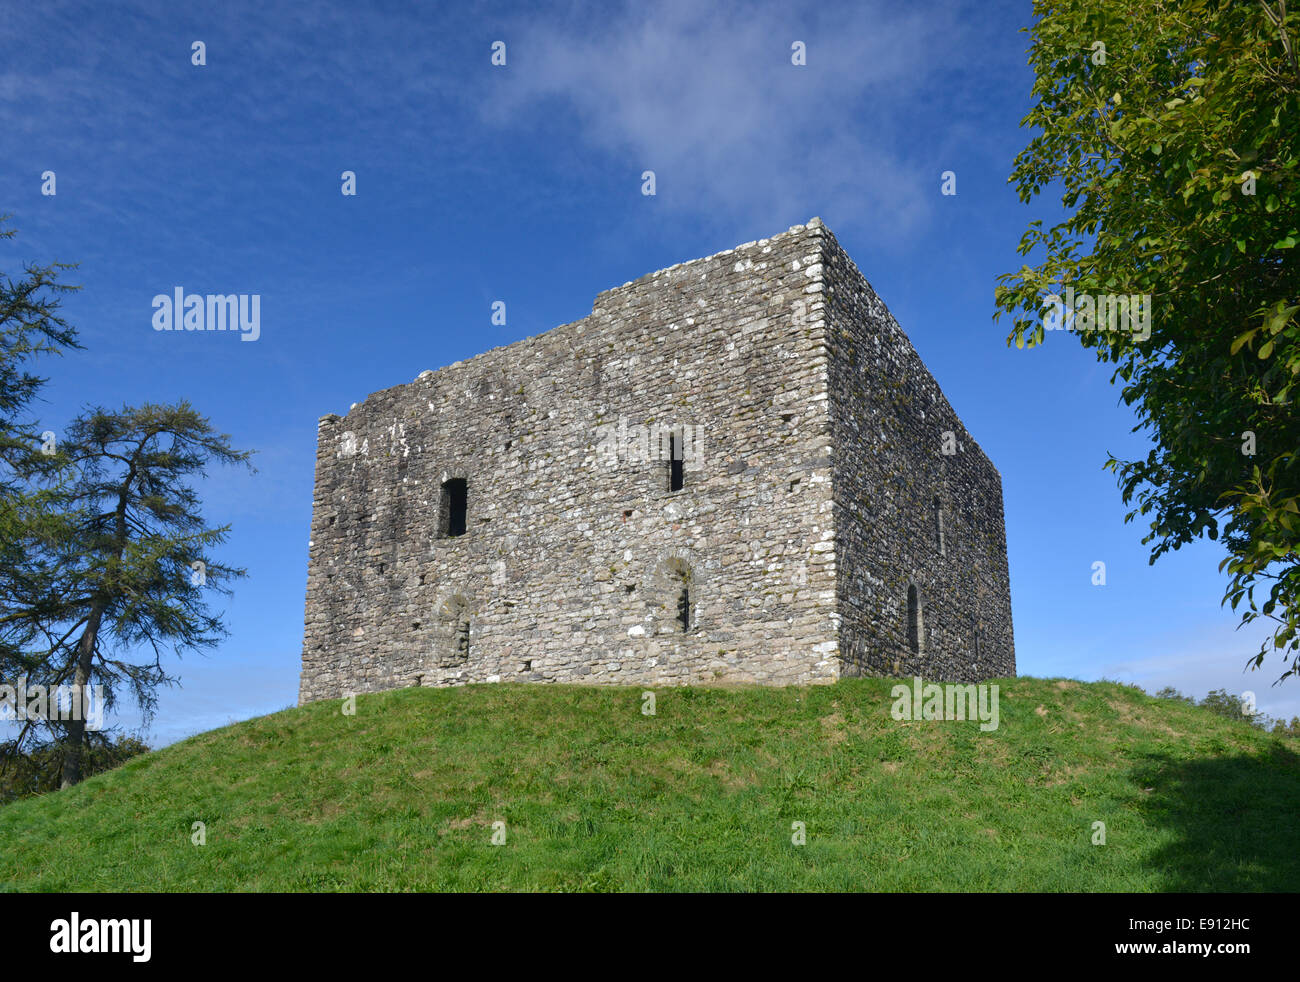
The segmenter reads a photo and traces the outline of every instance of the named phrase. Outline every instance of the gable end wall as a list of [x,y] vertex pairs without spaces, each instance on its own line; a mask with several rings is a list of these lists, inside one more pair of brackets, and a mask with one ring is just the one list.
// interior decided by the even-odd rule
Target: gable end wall
[[[966,430],[899,325],[830,232],[822,240],[828,326],[830,412],[834,450],[832,478],[838,564],[838,606],[841,619],[840,649],[844,675],[916,675],[943,682],[1015,676],[1015,660],[1000,474]],[[909,632],[908,587],[916,587],[920,611],[920,652],[914,651]],[[956,453],[943,454],[944,433],[950,433]],[[943,548],[940,553],[936,497],[942,512]]]

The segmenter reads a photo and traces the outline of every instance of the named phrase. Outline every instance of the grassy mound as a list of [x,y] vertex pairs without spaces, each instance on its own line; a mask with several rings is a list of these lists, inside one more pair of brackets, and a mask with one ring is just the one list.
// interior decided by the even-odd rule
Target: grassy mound
[[[658,689],[655,716],[642,715],[642,689],[502,684],[450,689],[411,689],[359,697],[352,717],[328,701],[217,729],[151,754],[69,790],[0,807],[0,885],[9,890],[116,891],[684,890],[1161,891],[1300,890],[1300,757],[1288,742],[1199,709],[1114,684],[1021,678],[1000,681],[999,729],[982,733],[977,722],[893,720],[890,680],[863,679],[810,688]],[[793,844],[796,822],[804,823],[806,844]],[[1094,844],[1097,821],[1105,824],[1105,844]]]

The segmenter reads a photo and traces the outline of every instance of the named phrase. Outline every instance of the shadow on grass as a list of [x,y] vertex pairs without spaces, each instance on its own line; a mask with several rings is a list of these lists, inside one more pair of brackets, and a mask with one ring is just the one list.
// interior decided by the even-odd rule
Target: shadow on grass
[[1294,847],[1300,826],[1300,754],[1278,742],[1259,753],[1217,756],[1188,760],[1148,754],[1132,773],[1142,799],[1138,807],[1149,824],[1172,831],[1176,840],[1146,857],[1163,878],[1163,891],[1207,892],[1300,891],[1300,852]]

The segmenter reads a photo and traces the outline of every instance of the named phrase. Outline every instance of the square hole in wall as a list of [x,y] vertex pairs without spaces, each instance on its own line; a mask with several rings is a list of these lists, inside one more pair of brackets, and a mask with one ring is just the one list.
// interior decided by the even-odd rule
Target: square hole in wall
[[532,660],[528,660],[523,662],[522,672],[531,672],[532,668]]

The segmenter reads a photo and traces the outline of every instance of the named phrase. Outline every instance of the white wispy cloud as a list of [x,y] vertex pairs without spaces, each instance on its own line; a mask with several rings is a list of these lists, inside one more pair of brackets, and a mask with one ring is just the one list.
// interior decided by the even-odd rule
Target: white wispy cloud
[[[626,166],[635,181],[643,168],[656,171],[659,200],[673,210],[776,213],[803,219],[810,203],[837,216],[904,230],[926,219],[937,196],[938,174],[902,145],[916,124],[916,104],[945,83],[954,54],[969,40],[947,3],[924,8],[869,2],[848,8],[807,7],[797,13],[789,4],[708,5],[677,0],[610,13],[609,8],[579,8],[562,20],[537,16],[509,32],[509,84],[494,85],[480,107],[484,120],[505,128],[531,124],[553,128],[560,139],[575,131],[585,148]],[[806,43],[807,66],[791,64],[793,42]],[[936,132],[926,153],[947,139]]]

